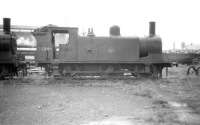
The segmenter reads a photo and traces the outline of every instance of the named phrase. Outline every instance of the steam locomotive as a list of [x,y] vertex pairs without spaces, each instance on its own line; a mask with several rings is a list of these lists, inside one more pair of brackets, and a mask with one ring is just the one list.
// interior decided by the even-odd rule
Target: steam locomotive
[[17,45],[15,35],[13,35],[10,31],[10,18],[4,18],[3,21],[3,32],[0,32],[0,78],[3,78],[7,76],[13,76],[17,74],[17,70],[16,57]]
[[25,70],[27,69],[26,64],[24,61],[24,57],[19,54],[18,55],[17,46],[17,37],[15,33],[13,32],[11,32],[11,27],[10,22],[11,22],[10,18],[3,18],[3,31],[0,31],[0,79],[11,78],[13,78],[13,76],[18,76],[18,74],[21,70],[22,74],[21,72],[22,75],[26,75],[27,71]]
[[166,59],[162,53],[162,42],[160,37],[156,36],[155,31],[155,22],[150,22],[149,32],[149,36],[144,38],[134,37],[124,37],[120,36],[120,29],[117,25],[110,28],[110,37],[98,37],[93,34],[93,29],[89,29],[88,36],[78,36],[78,27],[65,27],[47,26],[36,29],[33,33],[37,40],[37,44],[36,61],[38,65],[44,67],[49,74],[58,75],[68,76],[83,75],[97,75],[101,76],[106,75],[123,75],[127,74],[138,77],[138,76],[149,75],[155,77],[162,77],[162,69],[165,67],[170,67],[171,63]]

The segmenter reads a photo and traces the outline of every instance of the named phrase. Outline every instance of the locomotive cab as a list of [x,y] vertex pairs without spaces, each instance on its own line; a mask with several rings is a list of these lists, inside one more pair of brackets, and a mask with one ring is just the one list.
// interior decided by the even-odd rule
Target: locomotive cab
[[76,53],[76,45],[78,34],[78,29],[76,28],[60,27],[50,26],[46,26],[36,30],[33,33],[37,41],[37,45],[36,60],[37,61],[45,63],[50,63],[52,60],[59,59],[62,54],[61,52],[64,50],[68,51],[67,52],[65,56],[71,58],[75,58],[75,55],[71,56],[67,56],[67,55],[72,53]]

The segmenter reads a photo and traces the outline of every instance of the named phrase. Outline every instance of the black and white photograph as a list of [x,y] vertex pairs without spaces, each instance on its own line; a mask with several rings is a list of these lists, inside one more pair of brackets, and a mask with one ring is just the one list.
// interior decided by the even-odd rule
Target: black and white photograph
[[1,2],[0,13],[0,125],[200,125],[200,13],[200,2],[197,0],[5,0]]

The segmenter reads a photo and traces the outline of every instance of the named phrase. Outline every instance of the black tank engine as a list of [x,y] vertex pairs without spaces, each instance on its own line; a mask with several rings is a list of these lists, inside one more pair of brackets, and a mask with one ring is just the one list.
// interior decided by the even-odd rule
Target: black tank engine
[[35,30],[34,34],[37,40],[37,44],[36,61],[39,65],[45,67],[46,71],[50,73],[67,76],[84,75],[98,75],[102,76],[130,74],[133,76],[149,75],[155,77],[162,77],[162,69],[165,67],[169,67],[170,63],[167,61],[162,53],[162,41],[160,37],[156,36],[155,31],[155,22],[150,22],[149,35],[148,37],[124,37],[120,35],[120,29],[117,25],[110,28],[110,36],[100,37],[102,36],[97,36],[93,33],[93,29],[88,29],[88,36],[78,36],[78,27],[64,27],[46,26]]
[[12,76],[17,74],[17,68],[16,57],[17,45],[15,36],[10,32],[10,18],[4,18],[3,21],[3,32],[0,32],[0,78],[2,78]]

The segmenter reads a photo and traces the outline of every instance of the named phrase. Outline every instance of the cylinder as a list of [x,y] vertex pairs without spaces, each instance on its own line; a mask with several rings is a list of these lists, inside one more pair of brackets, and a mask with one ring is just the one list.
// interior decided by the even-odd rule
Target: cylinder
[[10,18],[3,18],[3,30],[5,34],[10,34]]
[[110,36],[120,36],[120,27],[116,25],[115,25],[111,27],[110,28]]
[[155,22],[151,21],[150,23],[149,21],[149,36],[151,37],[155,36]]

